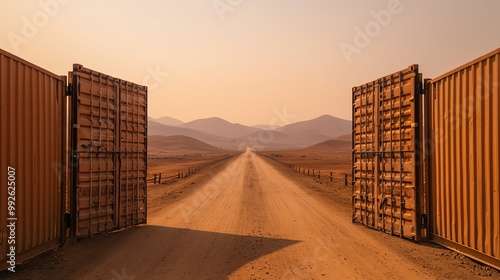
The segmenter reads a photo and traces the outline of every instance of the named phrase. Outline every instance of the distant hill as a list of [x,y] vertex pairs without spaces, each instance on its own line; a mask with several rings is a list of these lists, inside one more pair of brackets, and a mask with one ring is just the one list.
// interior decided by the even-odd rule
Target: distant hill
[[252,127],[264,130],[274,130],[280,127],[281,126],[265,125],[259,124],[261,125],[253,125]]
[[224,150],[210,145],[201,141],[197,140],[193,138],[181,135],[167,136],[162,136],[157,135],[149,137],[148,142],[148,153],[152,154],[179,153],[211,153],[224,152]]
[[148,135],[151,136],[156,135],[167,136],[182,135],[186,136],[191,137],[219,148],[230,149],[236,149],[238,145],[235,140],[231,140],[226,138],[213,135],[193,129],[186,128],[177,126],[172,126],[164,125],[155,121],[148,121]]
[[352,134],[345,134],[347,135],[342,135],[335,138],[333,139],[336,140],[344,141],[348,142],[352,142]]
[[166,116],[162,116],[164,117],[157,118],[157,119],[150,117],[147,119],[150,120],[155,121],[162,124],[172,126],[178,126],[183,124],[184,122],[174,118]]
[[350,142],[350,135],[352,128],[351,121],[341,119],[328,115],[324,115],[315,119],[307,121],[303,121],[291,124],[272,130],[260,129],[256,127],[251,127],[229,122],[220,118],[210,118],[197,120],[182,124],[178,126],[170,125],[165,125],[153,119],[149,118],[148,129],[148,135],[160,135],[164,136],[183,135],[199,140],[215,147],[227,149],[239,149],[244,148],[248,145],[257,149],[289,149],[304,148],[325,141],[333,139]]
[[214,117],[210,118],[195,120],[181,125],[181,127],[186,128],[193,129],[217,136],[221,137],[230,138],[236,138],[244,136],[255,132],[259,130],[258,128],[245,126],[240,124],[232,123],[220,118]]
[[160,123],[156,121],[148,120],[148,135],[161,135],[166,136],[179,135],[183,135],[198,139],[206,137],[210,135],[196,130],[175,126],[165,125]]
[[300,146],[296,139],[284,133],[273,130],[259,130],[253,133],[237,139],[240,143],[245,143],[251,147],[259,150],[270,149],[277,149],[292,148],[298,145]]
[[[298,122],[281,127],[274,130],[275,135],[271,142],[255,147],[258,149],[277,149],[300,148],[308,147],[315,144],[329,140],[333,138],[342,136],[343,137],[352,130],[351,121],[341,119],[328,115],[324,115],[311,120]],[[340,139],[345,141],[345,138]]]
[[351,133],[352,129],[351,121],[342,119],[328,115],[324,115],[311,120],[298,122],[281,127],[275,130],[286,134],[296,139],[297,142],[303,146],[309,146],[313,144]]
[[331,151],[345,149],[351,149],[352,147],[350,142],[339,140],[335,140],[331,139],[333,140],[328,140],[311,146],[307,148],[303,149],[303,151],[315,151],[319,152],[326,151]]

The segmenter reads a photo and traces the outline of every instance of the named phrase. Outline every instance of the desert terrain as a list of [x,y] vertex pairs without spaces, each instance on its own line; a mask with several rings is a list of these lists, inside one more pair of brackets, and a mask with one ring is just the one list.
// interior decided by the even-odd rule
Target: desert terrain
[[350,141],[345,141],[342,135],[340,140],[334,139],[325,141],[304,149],[282,150],[271,150],[259,151],[260,154],[280,163],[287,165],[294,171],[305,175],[309,173],[310,177],[315,177],[319,183],[332,184],[341,182],[345,184],[345,176],[347,176],[349,187],[352,181],[351,175],[352,171],[351,160],[352,155],[351,150],[351,145]]
[[[430,243],[419,244],[387,235],[351,222],[351,190],[340,181],[329,181],[306,176],[275,160],[276,156],[282,161],[318,170],[335,170],[339,173],[349,172],[349,145],[334,140],[308,148],[284,151],[265,151],[260,155],[249,149],[242,153],[210,165],[189,176],[160,184],[148,184],[148,224],[76,241],[70,241],[58,250],[44,254],[21,265],[15,275],[4,272],[0,273],[0,278],[16,279],[402,279],[494,279],[500,277],[498,272],[451,251]],[[198,156],[176,155],[177,159],[150,161],[150,172],[170,172],[212,161],[225,153],[218,151]]]

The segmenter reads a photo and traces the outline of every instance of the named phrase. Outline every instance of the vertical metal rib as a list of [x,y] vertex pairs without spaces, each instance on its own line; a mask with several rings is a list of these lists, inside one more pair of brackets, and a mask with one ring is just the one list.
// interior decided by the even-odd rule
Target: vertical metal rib
[[[128,220],[129,218],[129,187],[128,189],[129,181],[129,167],[128,152],[128,148],[129,142],[128,144],[129,120],[129,113],[128,109],[129,99],[129,92],[128,85],[129,84],[125,83],[126,94],[125,111],[126,109],[125,132],[126,130],[125,137],[125,151],[122,150],[123,154],[125,155],[126,167],[125,187],[126,197],[125,202],[126,208],[125,225],[128,226],[129,224]],[[122,105],[121,103],[120,106]]]
[[[382,197],[381,195],[382,201],[380,207],[382,211],[382,229],[385,233],[386,230],[385,225],[385,211],[387,203],[386,196],[386,191],[384,177],[386,172],[385,168],[386,160],[385,148],[384,144],[385,122],[384,113],[385,97],[384,90],[386,83],[385,77],[383,78],[381,87],[379,89],[379,93],[378,93],[382,100],[381,104],[376,104],[379,108],[378,113],[379,111],[379,118],[380,120],[377,138],[379,139],[379,145],[378,150],[382,152],[379,156],[382,162],[382,171],[377,180],[377,186],[382,189]],[[378,165],[377,168],[381,168]]]
[[[367,204],[366,206],[366,201],[364,198],[364,194],[366,194],[365,178],[363,170],[363,165],[366,158],[367,157],[363,158],[363,153],[361,153],[360,156],[361,157],[360,162],[360,206],[361,222],[366,225],[367,225],[366,221],[366,217],[367,213],[366,210]],[[362,85],[360,93],[360,125],[362,124],[363,114],[363,91],[364,87]],[[360,130],[360,150],[361,152],[365,151],[365,149],[364,145],[366,145],[365,141],[363,141],[364,133],[362,127]],[[363,206],[365,209],[365,214],[363,217]]]
[[92,154],[92,143],[93,137],[92,139],[93,131],[93,73],[91,70],[90,75],[90,114],[89,118],[90,124],[90,134],[89,139],[90,137],[89,149],[90,153],[89,154],[90,161],[89,192],[89,222],[88,235],[90,236],[92,233],[91,229],[92,229],[92,191],[93,184],[92,183],[93,177],[93,173],[92,169],[93,165],[92,163],[93,159]]
[[[101,154],[99,153],[95,156],[98,161],[98,196],[97,206],[98,214],[97,218],[98,220],[97,231],[100,232],[101,222],[101,186],[102,182],[101,161]],[[98,78],[99,82],[99,114],[98,119],[99,127],[98,146],[99,144],[98,151],[102,150],[101,149],[102,143],[102,103],[103,105],[102,98],[102,74],[99,74]]]
[[391,234],[394,234],[394,192],[393,187],[394,189],[393,182],[393,158],[394,160],[393,149],[393,109],[394,87],[394,76],[391,75],[390,88],[391,88],[390,93],[391,94],[390,99],[391,104],[390,105],[390,143],[389,141],[390,147],[390,182],[389,180],[390,185],[391,215]]
[[105,156],[106,162],[106,192],[105,190],[106,195],[105,198],[106,206],[105,204],[106,209],[105,213],[106,217],[104,229],[108,232],[108,219],[109,215],[108,211],[109,205],[109,151],[109,145],[110,141],[109,136],[109,126],[110,122],[109,120],[110,102],[109,81],[109,76],[107,76],[106,79],[106,97],[107,103],[106,118],[106,147],[105,152],[106,152]]
[[399,82],[400,89],[399,98],[399,141],[400,159],[399,157],[400,165],[399,169],[400,177],[400,231],[400,237],[403,237],[403,202],[403,157],[404,155],[402,145],[403,138],[402,131],[402,104],[403,106],[402,100],[404,92],[403,91],[403,73],[400,73]]

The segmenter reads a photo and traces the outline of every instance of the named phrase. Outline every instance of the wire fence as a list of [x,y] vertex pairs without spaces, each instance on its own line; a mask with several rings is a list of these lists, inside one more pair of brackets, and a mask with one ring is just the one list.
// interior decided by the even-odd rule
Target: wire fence
[[168,175],[168,174],[163,173],[159,173],[151,174],[154,176],[151,178],[147,179],[147,182],[153,182],[154,185],[159,184],[163,181],[164,182],[170,179],[179,179],[186,178],[208,167],[216,164],[226,160],[232,158],[238,154],[233,154],[235,155],[230,155],[223,158],[204,163],[193,167],[188,167],[185,172],[180,172],[180,171],[175,174]]
[[336,171],[330,171],[320,170],[298,166],[298,165],[279,160],[271,155],[263,154],[258,154],[263,156],[289,168],[295,172],[301,174],[305,176],[312,177],[327,182],[331,182],[342,183],[345,187],[349,187],[352,182],[351,174],[335,172]]

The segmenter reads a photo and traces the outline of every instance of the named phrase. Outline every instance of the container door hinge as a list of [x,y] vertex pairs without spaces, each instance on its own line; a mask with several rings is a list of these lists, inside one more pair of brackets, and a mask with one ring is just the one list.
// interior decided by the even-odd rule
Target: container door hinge
[[65,212],[64,217],[64,221],[65,227],[70,228],[71,228],[71,213],[67,212]]
[[66,92],[66,96],[72,96],[72,92],[73,92],[72,88],[72,84],[68,84]]
[[421,214],[421,228],[423,229],[427,229],[427,214]]

